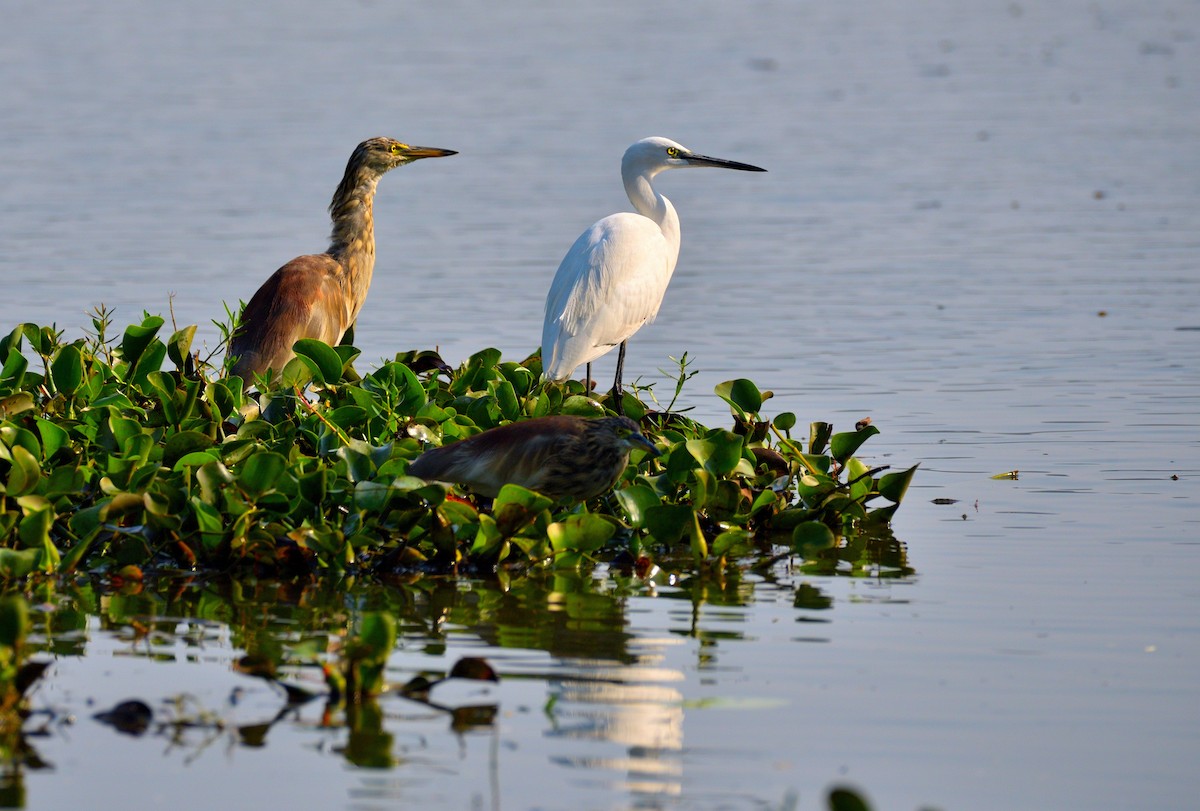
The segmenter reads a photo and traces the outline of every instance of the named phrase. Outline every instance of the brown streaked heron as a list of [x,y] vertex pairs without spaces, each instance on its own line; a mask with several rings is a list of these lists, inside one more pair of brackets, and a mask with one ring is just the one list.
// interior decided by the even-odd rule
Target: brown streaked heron
[[571,415],[558,415],[537,418],[496,427],[446,446],[429,450],[411,463],[408,473],[427,480],[462,484],[478,495],[494,498],[504,484],[517,484],[558,500],[583,501],[605,492],[613,486],[627,466],[630,450],[638,448],[657,458],[661,453],[630,418],[624,417],[591,418]]
[[544,374],[549,381],[566,381],[580,364],[586,364],[590,388],[590,362],[619,346],[613,394],[615,410],[623,414],[621,381],[627,340],[657,315],[677,262],[680,246],[680,222],[672,203],[650,183],[663,170],[690,167],[713,167],[758,172],[767,171],[757,166],[696,154],[672,140],[653,136],[632,144],[622,158],[622,179],[627,194],[637,213],[619,212],[599,220],[580,235],[561,262],[547,295],[541,344]]
[[230,374],[241,376],[248,388],[256,376],[271,370],[277,375],[294,355],[292,347],[297,340],[310,337],[336,346],[355,322],[365,300],[372,277],[375,261],[373,202],[379,179],[388,171],[423,158],[455,155],[453,150],[409,145],[384,136],[363,141],[354,151],[329,207],[333,225],[329,248],[325,253],[296,257],[273,273],[246,305],[228,351],[235,361]]

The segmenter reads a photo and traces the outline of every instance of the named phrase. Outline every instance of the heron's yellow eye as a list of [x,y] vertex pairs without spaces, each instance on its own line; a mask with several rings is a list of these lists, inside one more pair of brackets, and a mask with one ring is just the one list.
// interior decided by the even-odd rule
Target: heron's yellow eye
[[666,151],[669,157],[675,158],[679,156],[679,150],[675,147],[668,147]]
[[398,155],[402,152],[403,146],[402,144],[394,143],[391,146],[390,150],[392,154]]

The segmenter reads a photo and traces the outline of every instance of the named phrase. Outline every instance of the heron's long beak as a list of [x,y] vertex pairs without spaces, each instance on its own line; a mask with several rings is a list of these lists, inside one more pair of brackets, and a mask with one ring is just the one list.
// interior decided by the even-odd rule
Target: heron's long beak
[[451,156],[457,154],[457,151],[453,150],[432,147],[414,146],[406,146],[402,153],[410,160],[414,160],[423,158]]
[[767,172],[763,168],[745,163],[712,157],[692,153],[688,153],[684,158],[690,166],[706,166],[746,171],[763,172]]
[[649,457],[654,458],[660,457],[662,453],[647,437],[640,433],[632,433],[628,435],[627,440],[631,446],[635,446],[645,450]]

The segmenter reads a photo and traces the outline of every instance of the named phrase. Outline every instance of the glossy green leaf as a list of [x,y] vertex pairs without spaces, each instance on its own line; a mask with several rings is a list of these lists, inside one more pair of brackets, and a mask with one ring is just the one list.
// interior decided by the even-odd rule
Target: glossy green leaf
[[41,555],[40,549],[29,549],[15,550],[7,548],[0,548],[0,577],[11,579],[23,578],[32,573],[38,566]]
[[189,355],[197,327],[193,324],[173,332],[167,343],[168,356],[178,369],[183,370]]
[[11,497],[23,496],[33,492],[37,487],[41,478],[41,470],[37,458],[24,447],[17,445],[11,449],[12,462],[5,488],[5,493]]
[[615,526],[609,521],[599,515],[587,513],[569,515],[561,521],[550,524],[546,530],[553,549],[558,552],[569,550],[584,553],[593,552],[602,547],[614,534]]
[[646,510],[661,504],[660,498],[649,486],[637,484],[613,492],[616,498],[628,517],[630,524],[636,528],[643,528]]
[[869,425],[853,432],[834,433],[830,439],[830,453],[838,461],[844,463],[849,457],[853,455],[864,442],[871,437],[878,434],[879,430],[874,425]]
[[321,381],[319,365],[309,357],[302,355],[298,355],[289,360],[285,365],[279,376],[280,388],[289,391],[296,388],[303,389],[315,380]]
[[161,341],[153,340],[141,354],[132,372],[127,376],[127,380],[139,388],[146,385],[147,376],[153,372],[161,370],[166,354],[166,347]]
[[305,338],[299,340],[294,344],[293,349],[297,355],[307,358],[312,361],[315,369],[314,377],[318,382],[328,385],[336,384],[341,378],[343,363],[341,358],[333,348],[323,342],[313,339]]
[[796,425],[797,419],[796,415],[791,412],[782,412],[775,417],[772,421],[773,425],[778,429],[785,432],[789,431]]
[[61,427],[52,421],[36,417],[36,424],[41,441],[43,459],[48,460],[60,449],[67,446],[70,440],[69,434]]
[[287,466],[286,458],[275,452],[264,451],[255,454],[248,459],[242,469],[238,479],[241,487],[253,494],[262,494],[274,487],[279,478]]
[[810,424],[809,447],[809,453],[816,455],[823,454],[833,433],[831,424],[826,422],[817,421]]
[[737,466],[741,458],[743,440],[741,436],[727,431],[715,431],[701,439],[693,439],[686,442],[687,451],[711,474],[722,477],[731,473]]
[[553,500],[540,494],[515,484],[506,484],[501,489],[493,503],[493,515],[502,536],[507,537],[518,532],[539,514],[553,505]]
[[723,557],[738,545],[745,544],[751,541],[753,536],[749,531],[738,529],[732,529],[720,533],[713,539],[710,550],[713,557]]
[[73,344],[68,344],[61,347],[51,364],[51,377],[57,390],[68,395],[74,394],[82,384],[84,375],[83,357],[78,347]]
[[906,470],[882,475],[878,481],[878,491],[881,496],[896,503],[900,503],[912,480],[919,465],[915,465]]
[[28,367],[28,360],[19,352],[14,349],[9,351],[0,370],[0,381],[8,381],[8,390],[21,386]]
[[141,325],[131,325],[126,328],[120,347],[121,354],[131,369],[135,368],[143,353],[155,338],[164,321],[160,316],[148,316]]
[[179,460],[198,451],[203,451],[213,446],[215,442],[207,435],[194,430],[176,432],[169,436],[163,449],[162,464],[167,467],[174,468]]
[[869,474],[869,466],[852,456],[846,463],[846,480],[849,485],[849,496],[855,500],[860,500],[871,492],[873,482]]
[[699,523],[699,515],[692,510],[691,519],[687,527],[689,538],[689,545],[693,555],[694,560],[697,562],[703,561],[708,555],[708,549],[707,540]]
[[596,400],[590,397],[582,395],[572,395],[564,400],[562,404],[561,413],[571,415],[590,417],[603,417],[606,412],[603,406]]
[[644,513],[644,526],[658,542],[667,545],[674,545],[689,531],[694,520],[694,511],[690,506],[677,504],[661,504],[647,508]]
[[744,416],[760,412],[764,398],[757,386],[751,380],[739,378],[718,384],[714,389],[716,394],[732,406]]
[[35,406],[34,398],[32,393],[24,391],[20,391],[6,397],[0,398],[0,419],[11,417],[26,411],[32,410]]

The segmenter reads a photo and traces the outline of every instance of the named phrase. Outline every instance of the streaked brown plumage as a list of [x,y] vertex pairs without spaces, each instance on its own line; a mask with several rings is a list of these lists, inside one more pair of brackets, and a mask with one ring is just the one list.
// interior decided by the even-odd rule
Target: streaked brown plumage
[[354,323],[365,300],[372,276],[375,260],[373,201],[379,179],[388,171],[418,159],[454,155],[455,151],[437,148],[411,146],[389,138],[373,138],[359,144],[349,160],[344,175],[329,206],[333,225],[330,248],[323,254],[299,256],[278,269],[256,292],[246,306],[228,353],[236,359],[230,373],[241,376],[247,386],[253,384],[255,374],[264,374],[269,368],[277,374],[294,355],[291,347],[298,339],[313,338],[335,346]]
[[514,483],[559,500],[587,500],[610,489],[625,469],[631,448],[640,448],[655,456],[661,454],[639,430],[636,423],[624,417],[589,418],[577,416],[559,415],[538,418],[497,427],[449,445],[427,451],[410,465],[409,474],[426,479],[463,484],[479,495],[495,498],[504,484]]

